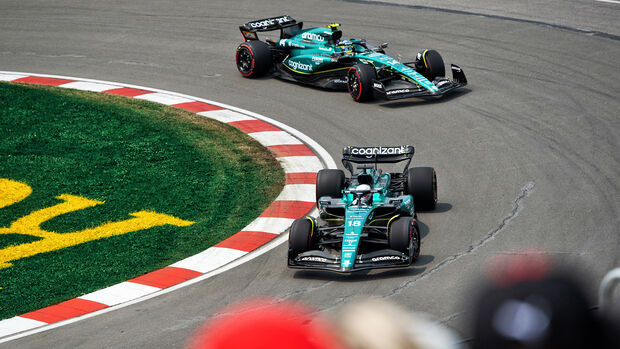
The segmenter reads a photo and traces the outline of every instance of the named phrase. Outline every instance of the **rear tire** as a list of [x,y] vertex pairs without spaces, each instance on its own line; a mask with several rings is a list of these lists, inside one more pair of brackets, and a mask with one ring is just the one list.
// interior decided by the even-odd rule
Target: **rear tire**
[[417,55],[423,59],[418,60],[418,72],[425,76],[429,81],[433,81],[438,77],[445,77],[445,65],[443,60],[441,56],[437,51],[433,50],[423,50]]
[[343,170],[333,169],[324,169],[317,172],[316,189],[316,198],[317,204],[320,197],[324,196],[328,196],[334,198],[340,198],[343,196],[342,191],[345,181],[345,176]]
[[414,229],[411,217],[400,217],[390,223],[388,237],[389,248],[407,254],[409,253],[409,248],[413,237]]
[[407,177],[406,192],[413,196],[414,202],[415,210],[431,210],[435,209],[437,202],[437,182],[435,169],[431,167],[417,167],[408,170]]
[[352,98],[357,102],[367,101],[373,98],[372,80],[376,78],[376,71],[370,64],[356,64],[348,70],[347,77],[347,84],[348,90]]
[[301,253],[308,251],[312,248],[312,243],[313,231],[312,222],[307,218],[301,218],[295,220],[292,225],[290,230],[289,237],[289,249],[290,257],[294,258]]
[[261,41],[253,40],[239,44],[236,53],[236,62],[238,70],[244,77],[251,78],[256,78],[264,75],[268,71],[272,64],[272,58],[268,44]]

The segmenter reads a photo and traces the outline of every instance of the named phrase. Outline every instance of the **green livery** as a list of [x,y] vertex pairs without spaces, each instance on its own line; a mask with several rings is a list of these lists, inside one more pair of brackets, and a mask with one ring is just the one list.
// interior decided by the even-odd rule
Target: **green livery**
[[[437,97],[467,84],[467,80],[461,68],[451,64],[453,79],[445,78],[445,68],[442,57],[435,50],[421,50],[414,61],[402,62],[385,54],[387,43],[377,46],[373,46],[360,39],[341,40],[342,32],[339,24],[331,24],[326,27],[303,29],[303,22],[298,22],[290,16],[280,16],[249,22],[239,28],[246,42],[239,45],[236,54],[236,64],[241,74],[246,77],[253,78],[269,73],[280,78],[329,89],[348,90],[355,101],[369,100],[374,98],[397,99],[412,97]],[[258,40],[258,32],[280,30],[280,37],[277,41],[267,37],[265,41]]]
[[[377,268],[407,267],[417,260],[420,252],[420,234],[416,210],[433,210],[437,203],[437,183],[435,169],[428,167],[408,168],[414,153],[413,146],[383,147],[349,147],[343,149],[343,165],[351,174],[347,178],[342,170],[332,169],[321,170],[317,175],[316,193],[319,218],[307,217],[294,221],[289,236],[288,266],[294,268],[319,269],[346,272]],[[403,172],[384,172],[376,166],[380,163],[395,163],[406,161]]]

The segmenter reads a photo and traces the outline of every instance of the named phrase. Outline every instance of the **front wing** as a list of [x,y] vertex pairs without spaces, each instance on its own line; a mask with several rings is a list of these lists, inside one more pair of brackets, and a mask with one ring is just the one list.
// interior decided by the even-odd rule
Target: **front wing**
[[438,97],[443,95],[456,89],[467,85],[467,80],[464,73],[461,68],[455,65],[451,65],[452,72],[453,76],[453,80],[445,79],[437,84],[439,92],[432,92],[418,85],[412,83],[401,81],[387,85],[377,80],[373,80],[373,88],[376,95],[388,100],[393,100],[417,97]]
[[412,264],[411,258],[403,253],[389,249],[384,249],[361,254],[356,257],[354,265],[350,267],[341,267],[341,260],[340,255],[332,254],[318,250],[313,250],[302,253],[295,257],[289,257],[288,262],[288,267],[292,268],[305,269],[326,270],[335,272],[346,273],[363,270],[374,269],[407,267]]

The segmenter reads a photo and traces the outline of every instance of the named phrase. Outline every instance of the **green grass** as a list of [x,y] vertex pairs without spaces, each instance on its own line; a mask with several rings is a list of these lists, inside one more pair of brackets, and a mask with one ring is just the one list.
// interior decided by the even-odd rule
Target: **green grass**
[[[56,196],[66,193],[106,202],[101,205],[59,216],[42,224],[44,230],[59,232],[73,232],[108,222],[128,219],[130,211],[153,210],[197,223],[187,227],[162,226],[95,241],[14,261],[11,267],[0,269],[0,319],[8,318],[93,291],[163,267],[207,248],[240,230],[262,212],[278,194],[284,184],[284,172],[268,150],[235,128],[177,109],[130,98],[49,87],[0,83],[0,177],[27,183],[34,192],[24,200],[0,210],[0,227],[8,227],[13,221],[32,212],[61,202]],[[26,235],[0,234],[0,248],[37,240]]]

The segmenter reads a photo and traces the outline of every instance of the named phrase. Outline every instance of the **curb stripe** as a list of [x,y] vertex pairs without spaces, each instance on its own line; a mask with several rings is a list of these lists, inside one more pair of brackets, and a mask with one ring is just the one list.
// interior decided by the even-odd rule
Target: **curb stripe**
[[169,94],[154,92],[156,93],[150,92],[142,95],[134,96],[133,98],[145,100],[170,106],[175,104],[179,104],[183,103],[192,102],[192,100],[188,98],[182,97],[177,96]]
[[13,82],[20,82],[24,83],[44,85],[55,86],[59,86],[67,83],[74,82],[73,80],[68,80],[55,78],[41,77],[32,76],[29,76],[25,77],[13,80]]
[[240,231],[240,232],[224,240],[216,245],[214,246],[219,247],[234,248],[240,250],[249,252],[254,250],[270,241],[276,237],[277,235],[265,232],[255,231]]
[[116,88],[103,91],[101,91],[105,93],[117,95],[129,97],[133,97],[146,94],[151,92],[149,91],[132,88],[123,87],[121,88]]
[[94,311],[102,309],[107,307],[107,305],[92,301],[78,298],[74,298],[64,302],[44,308],[28,313],[19,316],[21,317],[48,323],[52,323],[83,315]]
[[286,184],[316,184],[316,173],[314,172],[300,172],[296,173],[286,173]]
[[89,300],[110,306],[121,304],[144,296],[159,291],[160,288],[129,282],[124,282],[78,297],[81,299]]
[[267,147],[277,145],[302,144],[302,142],[288,133],[281,131],[268,131],[264,132],[257,132],[249,134],[249,136],[255,139],[264,146]]
[[192,102],[191,102],[176,104],[171,106],[182,109],[184,109],[184,110],[196,113],[208,111],[219,110],[223,110],[223,108],[205,103],[196,101]]
[[274,201],[263,213],[260,217],[267,217],[286,218],[295,219],[303,217],[313,208],[315,202],[291,201]]
[[[124,96],[150,101],[186,110],[236,127],[270,149],[286,173],[286,184],[276,200],[257,218],[239,232],[204,251],[163,268],[115,285],[54,305],[25,314],[0,321],[0,344],[5,342],[90,317],[150,298],[211,277],[250,260],[284,242],[286,237],[282,235],[296,218],[302,217],[313,209],[316,177],[316,172],[324,167],[335,168],[335,162],[321,146],[302,133],[278,121],[242,109],[212,101],[162,90],[104,81],[48,75],[0,71],[0,81],[7,81],[56,86]],[[272,242],[265,248],[258,248]]]
[[303,144],[286,144],[284,145],[276,145],[268,146],[268,148],[274,152],[277,157],[294,156],[314,156],[314,154],[310,148]]
[[193,278],[202,274],[202,273],[187,269],[174,267],[165,267],[162,269],[157,270],[129,280],[127,282],[131,282],[163,289]]
[[268,123],[261,120],[246,120],[242,121],[229,122],[228,124],[235,127],[239,128],[242,132],[250,134],[250,133],[270,131],[281,131],[280,129]]
[[0,321],[0,337],[8,336],[8,335],[28,330],[42,326],[47,324],[47,323],[17,316],[12,318]]

